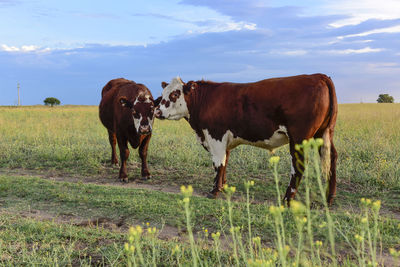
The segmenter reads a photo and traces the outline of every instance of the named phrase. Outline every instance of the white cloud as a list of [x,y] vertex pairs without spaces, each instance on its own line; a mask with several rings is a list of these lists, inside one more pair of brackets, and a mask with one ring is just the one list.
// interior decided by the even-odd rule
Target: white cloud
[[11,52],[18,52],[19,50],[20,49],[14,46],[8,46],[4,44],[1,45],[1,49],[2,51]]
[[297,56],[306,55],[308,52],[305,50],[300,49],[298,50],[275,50],[271,51],[271,54],[285,55],[288,56]]
[[391,76],[398,75],[398,74],[400,70],[400,66],[398,63],[390,62],[379,62],[375,63],[369,63],[367,64],[365,69],[367,73],[380,74],[387,75]]
[[384,68],[399,67],[400,65],[398,63],[392,62],[380,62],[378,63],[369,63],[368,66],[372,68]]
[[367,36],[372,34],[383,33],[399,33],[400,31],[400,25],[398,25],[396,26],[390,27],[378,29],[373,30],[360,33],[356,34],[352,34],[338,37],[340,39],[352,37],[358,37]]
[[384,50],[384,49],[379,48],[375,48],[365,47],[366,48],[358,49],[353,49],[335,50],[331,50],[327,51],[328,53],[335,54],[356,54],[371,53],[380,52]]
[[214,33],[231,31],[250,30],[256,30],[256,24],[252,23],[249,23],[241,21],[239,22],[227,22],[219,23],[215,25],[211,26],[203,27],[196,31],[191,30],[191,32],[189,33],[195,32],[202,33],[200,34],[207,33]]
[[339,0],[335,1],[332,1],[323,7],[324,11],[331,14],[340,14],[349,15],[350,17],[346,19],[339,20],[329,25],[336,28],[351,25],[355,25],[359,24],[364,21],[371,19],[378,19],[387,20],[400,18],[400,1],[396,0],[381,0],[379,1],[373,0],[353,1],[343,0]]
[[35,52],[40,53],[49,52],[50,50],[50,48],[43,48],[38,46],[32,45],[24,45],[20,47],[14,46],[9,46],[5,44],[3,44],[0,46],[0,50],[7,52],[20,52],[24,53]]

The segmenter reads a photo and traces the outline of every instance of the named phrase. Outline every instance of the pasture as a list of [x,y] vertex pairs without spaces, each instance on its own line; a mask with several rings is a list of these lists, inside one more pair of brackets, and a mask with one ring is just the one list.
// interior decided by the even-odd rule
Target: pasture
[[[139,225],[146,230],[155,227],[159,230],[158,237],[142,239],[143,256],[152,264],[151,252],[157,246],[156,265],[192,265],[187,226],[180,191],[181,185],[193,185],[194,191],[191,200],[191,218],[199,255],[205,266],[214,265],[218,257],[225,264],[236,264],[230,249],[230,217],[234,226],[241,226],[242,235],[246,235],[248,228],[245,181],[255,181],[250,190],[250,206],[252,235],[259,237],[264,250],[276,250],[276,228],[269,207],[278,203],[274,175],[269,162],[270,154],[265,150],[242,145],[232,151],[227,169],[227,183],[237,188],[232,197],[233,212],[229,217],[229,203],[223,198],[212,200],[204,197],[212,188],[214,172],[209,154],[201,147],[188,123],[183,120],[177,122],[156,120],[148,154],[148,162],[152,179],[145,181],[140,180],[140,161],[136,150],[131,149],[128,165],[129,184],[123,184],[118,181],[118,168],[110,165],[111,152],[106,130],[99,121],[97,106],[72,106],[52,107],[34,106],[30,107],[0,107],[0,264],[5,265],[88,265],[92,264],[125,266],[127,259],[124,248],[129,227]],[[360,201],[361,197],[381,201],[380,215],[377,221],[377,259],[388,266],[396,264],[396,258],[390,255],[389,249],[400,250],[400,104],[341,104],[334,139],[338,154],[337,176],[338,180],[337,197],[329,212],[334,220],[336,256],[339,265],[360,265],[356,254],[357,242],[354,237],[362,231],[360,221],[364,216]],[[321,256],[324,265],[333,263],[328,254],[330,253],[325,214],[316,181],[310,185],[312,226],[314,239],[322,241]],[[282,195],[289,181],[290,168],[288,146],[274,152],[280,159],[277,170],[280,178],[279,189]],[[298,230],[292,216],[286,212],[282,218],[291,256],[296,254]],[[211,233],[222,232],[221,256],[213,253]],[[305,202],[305,185],[301,182],[296,200]],[[306,244],[303,254],[308,255],[310,251]]]

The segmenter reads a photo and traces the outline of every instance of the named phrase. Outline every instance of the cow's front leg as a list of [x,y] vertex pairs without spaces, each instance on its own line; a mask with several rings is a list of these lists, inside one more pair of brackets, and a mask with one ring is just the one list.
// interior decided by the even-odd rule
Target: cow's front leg
[[147,164],[147,154],[148,146],[150,141],[151,135],[146,135],[142,141],[141,141],[139,149],[139,155],[141,159],[141,175],[143,180],[146,180],[151,178],[150,172],[149,172]]
[[118,161],[116,153],[116,134],[113,132],[109,130],[108,131],[109,137],[109,141],[112,149],[111,158],[111,164],[113,165],[117,165],[118,163]]
[[214,179],[214,185],[212,190],[207,196],[210,198],[216,198],[218,194],[222,191],[223,187],[226,182],[226,170],[227,160],[229,155],[229,151],[227,150],[228,138],[227,134],[223,135],[222,138],[216,138],[212,137],[208,130],[203,130],[201,134],[198,136],[201,143],[206,150],[209,151],[212,157],[213,165],[216,175]]
[[126,163],[130,153],[128,147],[128,143],[126,139],[121,137],[118,137],[118,144],[120,152],[120,158],[121,164],[119,174],[119,179],[123,182],[128,182],[128,178],[127,171]]
[[226,169],[229,153],[230,152],[225,150],[221,150],[217,153],[212,154],[213,164],[216,174],[215,178],[214,179],[214,185],[212,190],[209,195],[209,197],[214,198],[216,198],[221,190],[222,192],[223,187],[226,182]]

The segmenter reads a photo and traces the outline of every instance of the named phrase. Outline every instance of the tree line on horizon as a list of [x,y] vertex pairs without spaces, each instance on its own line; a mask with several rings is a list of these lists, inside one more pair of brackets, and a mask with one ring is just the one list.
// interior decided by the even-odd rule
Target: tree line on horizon
[[[394,103],[394,97],[389,95],[390,94],[379,94],[377,101],[377,103]],[[50,106],[52,107],[56,105],[60,105],[61,103],[62,102],[58,99],[54,97],[48,97],[43,101],[46,106]]]

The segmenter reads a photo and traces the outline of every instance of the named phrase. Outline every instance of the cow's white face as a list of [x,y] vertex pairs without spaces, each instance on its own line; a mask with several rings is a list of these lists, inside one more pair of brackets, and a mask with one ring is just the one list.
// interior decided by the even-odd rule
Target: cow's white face
[[157,109],[155,114],[157,118],[161,119],[178,120],[184,117],[189,119],[189,111],[184,96],[183,88],[184,84],[182,80],[178,77],[172,79],[170,84],[163,83],[164,89],[162,93],[162,98],[160,103]]

